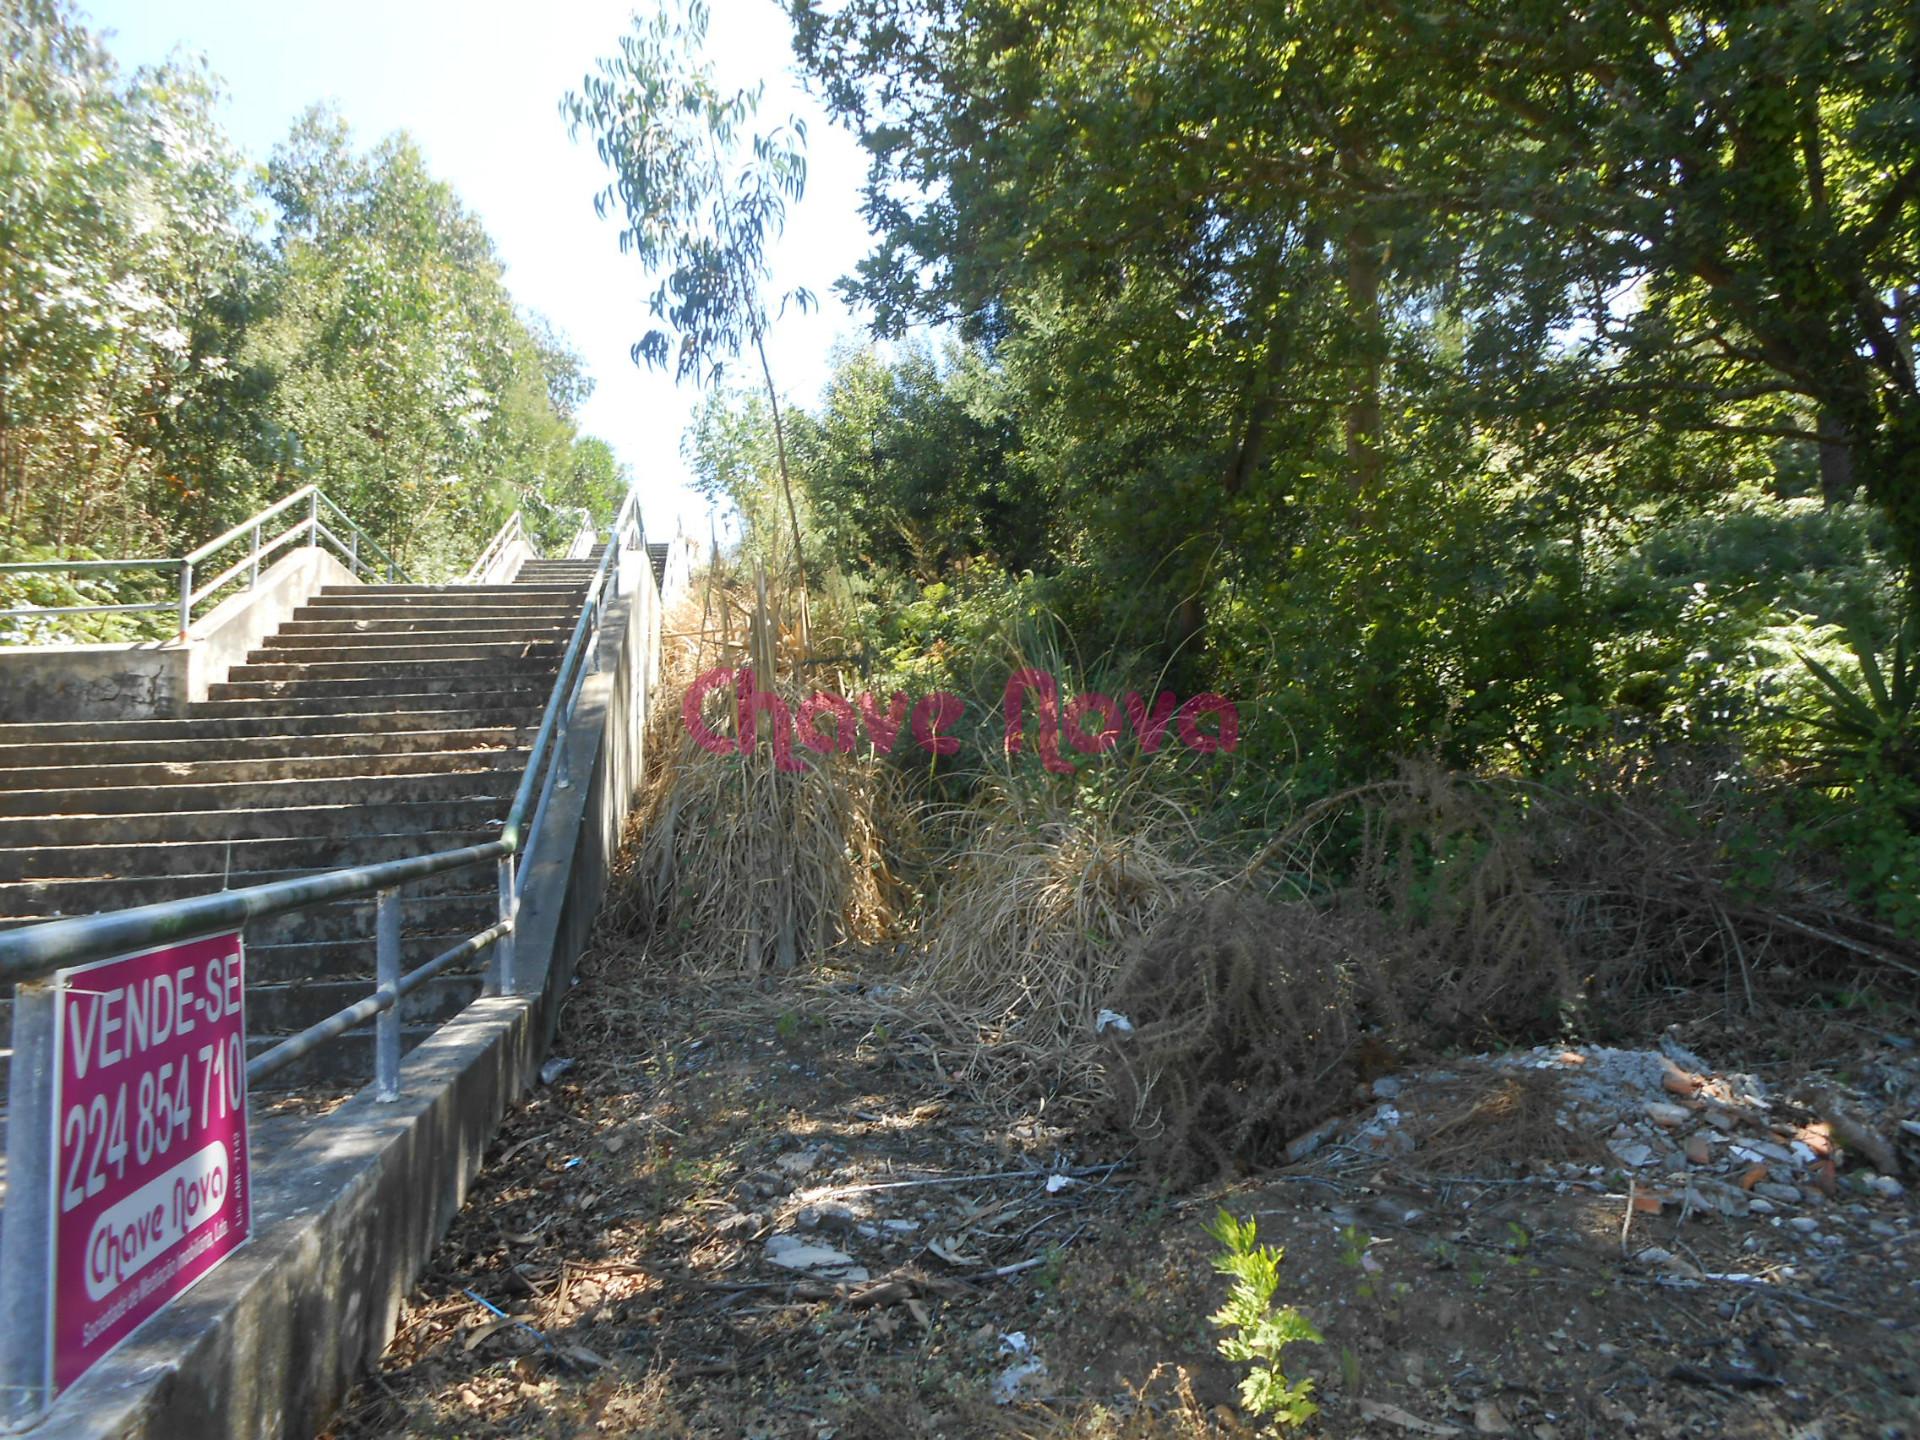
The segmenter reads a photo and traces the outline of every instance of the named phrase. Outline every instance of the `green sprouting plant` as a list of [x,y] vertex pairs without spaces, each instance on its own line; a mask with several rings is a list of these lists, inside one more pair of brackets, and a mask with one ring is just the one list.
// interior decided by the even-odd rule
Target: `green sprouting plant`
[[1359,1229],[1357,1224],[1350,1222],[1340,1231],[1341,1245],[1340,1262],[1349,1268],[1360,1269],[1364,1265],[1365,1255],[1371,1243],[1371,1237]]
[[1224,1248],[1212,1259],[1215,1270],[1235,1281],[1226,1303],[1209,1319],[1213,1325],[1230,1332],[1218,1342],[1219,1352],[1232,1363],[1253,1365],[1240,1386],[1242,1407],[1252,1415],[1269,1418],[1271,1431],[1304,1422],[1320,1409],[1309,1397],[1314,1389],[1312,1380],[1288,1381],[1282,1371],[1282,1350],[1291,1342],[1323,1343],[1323,1337],[1295,1306],[1274,1306],[1284,1248],[1258,1244],[1256,1221],[1251,1217],[1239,1221],[1223,1208],[1206,1230]]
[[1856,640],[1853,647],[1862,683],[1855,685],[1809,654],[1799,653],[1801,662],[1822,688],[1823,710],[1809,721],[1826,739],[1820,758],[1852,775],[1872,768],[1894,777],[1920,778],[1920,655],[1904,628],[1888,653],[1879,656],[1865,640]]

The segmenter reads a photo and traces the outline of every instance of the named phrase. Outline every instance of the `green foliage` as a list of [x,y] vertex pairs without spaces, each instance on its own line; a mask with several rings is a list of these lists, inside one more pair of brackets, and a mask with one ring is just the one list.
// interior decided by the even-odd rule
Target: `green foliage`
[[[599,215],[625,214],[618,242],[658,278],[648,309],[660,324],[632,346],[634,362],[673,369],[676,379],[717,385],[726,366],[750,346],[757,357],[770,409],[777,464],[796,563],[804,569],[802,533],[788,465],[781,407],[764,343],[769,321],[763,287],[771,275],[766,248],[784,229],[787,204],[801,200],[806,185],[805,125],[797,118],[763,133],[751,130],[765,84],[729,92],[719,88],[704,55],[710,17],[705,0],[660,0],[650,17],[636,13],[616,57],[604,58],[560,104],[572,135],[588,132],[614,180],[594,198]],[[797,287],[780,300],[804,310],[815,303],[811,292]]]
[[1908,632],[1897,634],[1890,652],[1882,657],[1871,647],[1856,641],[1854,657],[1860,679],[1854,684],[1809,654],[1799,658],[1823,688],[1824,708],[1809,721],[1829,740],[1822,759],[1856,773],[1884,775],[1891,780],[1920,780],[1920,657],[1910,645]]
[[1250,1217],[1239,1221],[1223,1208],[1206,1230],[1223,1248],[1213,1259],[1214,1269],[1235,1282],[1224,1306],[1209,1319],[1213,1325],[1229,1332],[1218,1343],[1219,1352],[1231,1362],[1252,1366],[1241,1382],[1241,1406],[1253,1416],[1269,1418],[1272,1430],[1303,1423],[1320,1409],[1310,1398],[1314,1386],[1312,1380],[1288,1381],[1281,1370],[1283,1349],[1291,1343],[1323,1343],[1323,1337],[1295,1306],[1274,1306],[1284,1249],[1257,1244],[1257,1222]]
[[[344,122],[322,110],[303,116],[260,174],[251,172],[215,123],[216,82],[181,62],[123,74],[66,0],[19,0],[0,14],[0,550],[9,558],[180,554],[304,482],[318,481],[403,562],[428,577],[460,569],[518,502],[536,511],[589,502],[599,511],[620,487],[609,453],[577,452],[573,413],[588,387],[578,359],[544,323],[515,310],[486,234],[403,135],[357,154]],[[153,598],[145,576],[76,580],[70,593],[8,587],[19,603],[125,603]],[[33,622],[35,634],[108,640],[148,634],[145,618]]]
[[[989,694],[1013,660],[1045,654],[1104,690],[1115,676],[1228,695],[1241,710],[1243,756],[1210,796],[1246,827],[1387,771],[1409,753],[1578,786],[1697,756],[1725,803],[1716,840],[1733,881],[1753,897],[1787,873],[1843,874],[1881,919],[1917,936],[1911,744],[1839,637],[1891,646],[1920,560],[1920,401],[1911,348],[1920,313],[1912,16],[1884,0],[1777,0],[1657,16],[1620,5],[1569,13],[1542,0],[1434,12],[1412,5],[1025,4],[1017,0],[789,0],[800,63],[873,157],[866,206],[876,246],[842,285],[888,341],[925,322],[944,326],[951,348],[848,351],[822,401],[791,424],[810,532],[808,562],[847,576],[866,679]],[[713,413],[701,472],[764,533],[776,509],[767,418],[739,405]],[[1465,842],[1417,846],[1416,908],[1478,861]],[[1800,654],[1856,692],[1849,703]]]
[[[719,88],[702,56],[710,18],[703,0],[686,0],[679,8],[663,2],[648,16],[636,15],[617,56],[604,59],[561,104],[572,134],[591,133],[600,158],[616,177],[594,200],[600,215],[625,214],[619,245],[661,278],[649,299],[649,312],[662,323],[634,345],[633,358],[711,384],[748,343],[758,343],[769,321],[759,287],[771,275],[765,249],[783,230],[787,203],[800,200],[806,182],[805,124],[796,118],[763,134],[750,131],[765,85],[727,92]],[[811,294],[797,290],[786,298],[803,307],[812,304]]]

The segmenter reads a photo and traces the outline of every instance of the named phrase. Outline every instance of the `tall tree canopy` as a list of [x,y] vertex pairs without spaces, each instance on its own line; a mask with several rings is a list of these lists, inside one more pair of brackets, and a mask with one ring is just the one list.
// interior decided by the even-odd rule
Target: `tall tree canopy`
[[1618,453],[1629,433],[1814,440],[1835,499],[1859,482],[1893,524],[1909,569],[1920,563],[1920,405],[1912,357],[1920,220],[1920,13],[1879,0],[1809,0],[1683,8],[1531,2],[1351,5],[1305,0],[1234,5],[988,0],[792,0],[799,55],[874,155],[867,209],[880,243],[851,285],[891,328],[925,317],[959,318],[990,339],[1018,332],[1035,303],[1126,322],[1111,368],[1180,355],[1176,379],[1212,401],[1220,491],[1230,497],[1287,442],[1338,443],[1348,483],[1364,506],[1394,445],[1393,392],[1412,378],[1404,350],[1446,340],[1450,405],[1516,447]]
[[575,414],[591,385],[563,338],[513,304],[486,232],[404,135],[359,152],[341,118],[320,109],[303,116],[260,174],[245,167],[214,119],[215,83],[198,69],[174,64],[124,75],[66,0],[0,0],[0,547],[10,553],[180,553],[286,491],[317,480],[406,563],[432,575],[462,567],[517,503],[557,535],[573,521],[559,512],[584,503],[599,513],[616,503],[625,481],[607,448],[577,436]]

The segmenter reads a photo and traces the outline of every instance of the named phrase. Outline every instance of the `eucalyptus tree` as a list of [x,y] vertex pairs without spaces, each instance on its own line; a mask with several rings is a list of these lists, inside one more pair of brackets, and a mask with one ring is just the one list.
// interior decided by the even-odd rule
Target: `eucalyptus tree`
[[[636,15],[615,56],[605,57],[560,104],[573,136],[589,133],[613,180],[594,198],[598,214],[625,216],[618,241],[658,278],[647,304],[657,324],[631,347],[634,362],[671,370],[676,379],[711,385],[749,347],[757,360],[771,410],[779,470],[796,563],[804,579],[800,525],[789,467],[787,426],[767,354],[769,245],[783,231],[788,204],[800,201],[806,185],[805,124],[796,117],[762,132],[753,129],[765,84],[731,90],[721,87],[704,55],[710,16],[703,0],[663,4],[649,16]],[[780,305],[812,306],[811,293],[799,288],[780,298]]]

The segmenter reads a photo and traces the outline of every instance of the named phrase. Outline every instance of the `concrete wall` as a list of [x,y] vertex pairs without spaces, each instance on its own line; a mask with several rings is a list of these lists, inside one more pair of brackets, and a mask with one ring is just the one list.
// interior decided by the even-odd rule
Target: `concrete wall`
[[157,719],[180,715],[189,697],[190,651],[178,645],[153,643],[133,645],[111,644],[0,647],[0,723],[47,723],[69,721]]
[[485,571],[470,577],[468,583],[491,585],[511,583],[524,562],[538,557],[532,545],[524,538],[517,538],[501,549],[490,561]]
[[365,1090],[256,1169],[251,1242],[57,1400],[33,1434],[72,1440],[156,1440],[183,1436],[309,1439],[390,1341],[405,1296],[463,1202],[505,1110],[532,1085],[603,893],[606,875],[641,776],[645,722],[660,632],[658,597],[642,553],[638,587],[608,607],[596,670],[583,685],[569,744],[575,784],[555,794],[530,853],[516,945],[529,993],[481,998],[405,1057],[400,1101],[381,1105]]
[[230,596],[194,626],[190,643],[0,647],[0,724],[161,719],[180,717],[189,702],[206,699],[209,685],[223,681],[227,673],[322,585],[358,583],[331,551],[302,547],[283,557],[262,574],[259,587]]
[[352,572],[332,551],[318,547],[303,547],[292,551],[263,572],[257,587],[229,596],[192,627],[189,651],[191,658],[187,680],[187,698],[193,702],[206,699],[211,684],[223,682],[231,668],[241,662],[323,586],[359,584]]
[[[518,930],[520,942],[550,960],[549,986],[564,997],[596,914],[627,818],[643,777],[649,702],[658,671],[661,607],[644,547],[631,567],[621,565],[623,598],[610,607],[601,634],[599,668],[584,684],[569,739],[570,790],[556,792],[541,833],[528,854],[528,880]],[[549,1016],[548,1039],[559,1010]]]

